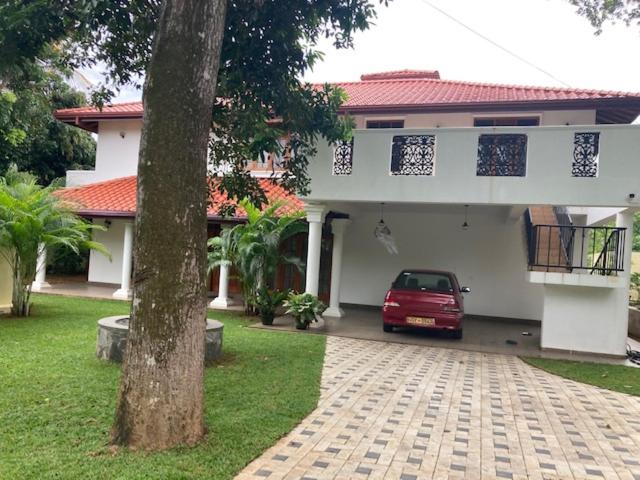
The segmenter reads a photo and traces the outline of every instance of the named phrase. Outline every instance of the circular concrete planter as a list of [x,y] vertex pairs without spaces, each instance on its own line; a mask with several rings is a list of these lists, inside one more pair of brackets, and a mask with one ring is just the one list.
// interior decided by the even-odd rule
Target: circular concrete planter
[[[103,318],[98,321],[98,334],[96,352],[96,356],[100,359],[121,363],[123,359],[129,330],[129,316],[113,316]],[[223,324],[216,320],[207,320],[206,332],[205,355],[205,363],[210,363],[220,357],[222,353],[223,329]]]

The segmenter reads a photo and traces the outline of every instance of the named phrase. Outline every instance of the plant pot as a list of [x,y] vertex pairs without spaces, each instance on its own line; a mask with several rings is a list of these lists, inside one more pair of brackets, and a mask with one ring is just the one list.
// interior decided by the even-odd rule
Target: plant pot
[[272,313],[268,314],[262,314],[261,317],[261,321],[263,325],[268,325],[266,326],[273,325],[274,317],[275,315]]
[[295,325],[296,327],[297,328],[295,329],[304,330],[308,329],[309,323],[307,322],[302,322],[296,321]]

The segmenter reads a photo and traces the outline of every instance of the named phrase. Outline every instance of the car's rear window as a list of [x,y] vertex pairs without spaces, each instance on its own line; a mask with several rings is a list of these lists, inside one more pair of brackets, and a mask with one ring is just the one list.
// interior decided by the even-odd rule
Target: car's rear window
[[410,290],[427,290],[443,292],[452,292],[453,290],[451,279],[447,274],[432,272],[418,272],[404,271],[399,275],[394,284],[394,288]]

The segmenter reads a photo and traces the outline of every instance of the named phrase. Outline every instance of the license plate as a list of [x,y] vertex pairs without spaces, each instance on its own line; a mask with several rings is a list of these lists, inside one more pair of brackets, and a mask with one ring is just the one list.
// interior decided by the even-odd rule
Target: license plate
[[409,324],[413,325],[426,326],[434,326],[435,324],[435,319],[433,318],[420,317],[412,316],[407,316],[405,321]]

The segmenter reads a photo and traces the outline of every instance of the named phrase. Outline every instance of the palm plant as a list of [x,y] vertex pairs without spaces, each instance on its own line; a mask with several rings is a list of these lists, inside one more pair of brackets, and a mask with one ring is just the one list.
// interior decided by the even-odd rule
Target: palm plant
[[224,264],[233,265],[241,284],[247,312],[255,310],[258,293],[272,286],[274,281],[278,266],[283,263],[295,265],[301,271],[303,267],[302,261],[297,257],[282,253],[280,249],[283,242],[297,234],[307,230],[307,223],[300,221],[304,213],[278,216],[277,211],[283,206],[282,202],[275,202],[262,211],[247,200],[243,200],[240,204],[247,214],[247,222],[223,231],[220,236],[209,239],[209,270]]
[[28,316],[30,307],[31,285],[36,275],[36,267],[39,248],[63,246],[76,253],[82,248],[95,249],[109,256],[104,246],[91,240],[91,230],[101,228],[88,223],[73,213],[53,194],[56,186],[43,187],[38,184],[33,176],[13,170],[5,177],[0,179],[0,254],[8,261],[13,277],[12,314],[16,316]]

